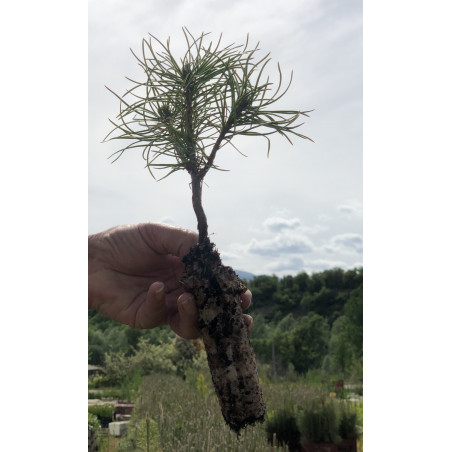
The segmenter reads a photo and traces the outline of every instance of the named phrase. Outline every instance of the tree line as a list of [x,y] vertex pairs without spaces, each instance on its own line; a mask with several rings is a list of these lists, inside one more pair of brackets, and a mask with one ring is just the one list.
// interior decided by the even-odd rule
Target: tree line
[[[304,272],[295,275],[282,277],[263,275],[246,282],[253,295],[252,305],[248,311],[254,318],[254,324],[250,339],[261,368],[260,373],[272,379],[303,375],[313,371],[318,371],[341,378],[362,379],[363,341],[363,268],[347,270],[336,268],[309,275]],[[94,311],[88,311],[88,353],[89,363],[102,366],[118,353],[125,357],[136,355],[146,343],[163,349],[168,350],[172,347],[181,348],[173,333],[167,326],[149,330],[137,330],[113,321]]]
[[362,374],[363,341],[363,268],[346,271],[338,268],[309,275],[303,272],[296,275],[279,278],[275,276],[259,276],[247,283],[253,295],[253,302],[250,312],[254,319],[254,329],[250,339],[259,361],[268,365],[272,376],[291,373],[304,374],[311,370],[321,369],[329,374],[345,377],[353,376],[360,379]]

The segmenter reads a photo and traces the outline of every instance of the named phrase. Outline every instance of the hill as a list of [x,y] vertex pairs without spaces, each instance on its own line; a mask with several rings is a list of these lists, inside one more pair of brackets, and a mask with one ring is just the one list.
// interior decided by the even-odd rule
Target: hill
[[255,275],[249,272],[244,271],[240,270],[235,270],[235,271],[239,277],[239,278],[244,279],[245,279],[248,281],[250,281],[256,277]]
[[[319,368],[342,375],[354,375],[361,379],[362,371],[363,302],[363,268],[345,271],[339,267],[310,275],[306,273],[281,277],[264,275],[256,276],[246,272],[237,272],[241,277],[247,279],[247,285],[253,295],[252,303],[247,312],[254,317],[254,326],[250,339],[260,363],[271,366],[272,373],[280,375],[292,371],[302,374]],[[89,364],[103,366],[107,355],[121,354],[128,356],[135,354],[138,345],[144,340],[154,346],[171,347],[175,339],[175,334],[166,326],[149,330],[137,330],[113,321],[94,311],[89,311],[88,319]]]

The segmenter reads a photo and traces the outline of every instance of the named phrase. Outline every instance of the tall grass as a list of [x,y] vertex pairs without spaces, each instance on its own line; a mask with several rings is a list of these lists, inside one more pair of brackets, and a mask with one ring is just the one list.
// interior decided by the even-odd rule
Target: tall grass
[[[210,381],[210,376],[206,376],[205,381],[206,388],[202,385],[194,385],[174,375],[156,375],[149,376],[144,378],[137,400],[131,421],[132,423],[144,418],[150,418],[156,421],[159,428],[161,452],[236,452],[287,451],[287,447],[273,447],[267,443],[265,429],[263,424],[245,429],[239,437],[228,428],[223,420],[219,406]],[[275,410],[274,402],[284,403],[284,398],[276,397],[274,401],[270,396],[268,402]],[[289,392],[285,400],[289,400]]]
[[[150,451],[167,452],[247,452],[288,451],[287,446],[277,446],[276,437],[271,445],[267,441],[267,434],[264,423],[245,429],[239,437],[228,428],[223,419],[210,377],[205,372],[187,373],[185,380],[173,374],[154,374],[144,377],[137,397],[130,425],[137,425],[148,419],[155,421],[158,429],[159,448],[151,448]],[[322,386],[305,381],[275,383],[263,382],[262,386],[269,419],[279,410],[306,409],[323,402],[331,402],[328,391]],[[121,441],[126,445],[126,441],[131,441],[130,437]],[[363,418],[358,415],[361,425]],[[130,450],[125,447],[118,450]]]

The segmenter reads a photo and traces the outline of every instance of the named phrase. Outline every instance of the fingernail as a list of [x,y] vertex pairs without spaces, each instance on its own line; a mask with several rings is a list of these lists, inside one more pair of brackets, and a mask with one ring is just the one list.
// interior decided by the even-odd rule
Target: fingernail
[[161,282],[157,282],[153,284],[155,292],[157,295],[161,295],[163,293],[164,289],[164,284]]
[[252,334],[251,333],[253,329],[253,324],[254,322],[252,317],[246,314],[244,314],[243,317],[244,317],[244,321],[247,327],[248,333],[248,334]]
[[193,296],[190,294],[182,294],[179,298],[180,303],[184,310],[189,314],[195,314],[197,310],[194,300]]

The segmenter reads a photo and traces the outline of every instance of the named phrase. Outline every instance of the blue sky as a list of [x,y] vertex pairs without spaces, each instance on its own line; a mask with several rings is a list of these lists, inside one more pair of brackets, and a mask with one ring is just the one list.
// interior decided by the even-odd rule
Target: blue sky
[[260,41],[261,54],[272,52],[268,73],[276,82],[278,61],[287,82],[293,69],[293,82],[286,96],[279,103],[280,108],[314,110],[299,131],[315,141],[295,140],[293,147],[281,137],[274,137],[268,159],[266,141],[258,138],[239,139],[235,142],[247,158],[243,157],[230,147],[221,149],[216,162],[231,172],[211,172],[206,176],[203,197],[212,240],[216,243],[226,265],[257,274],[295,274],[302,270],[312,272],[334,267],[351,268],[362,265],[363,245],[362,218],[362,141],[362,2],[354,0],[344,2],[328,0],[275,2],[266,0],[221,2],[204,0],[188,1],[114,1],[89,1],[89,232],[93,233],[118,224],[157,221],[196,230],[195,216],[192,209],[188,174],[178,173],[163,181],[156,183],[145,169],[140,152],[126,154],[113,164],[106,158],[118,148],[113,142],[100,144],[110,129],[108,118],[114,118],[119,108],[118,101],[103,85],[121,94],[131,85],[124,77],[140,78],[141,71],[129,49],[139,50],[143,39],[151,33],[163,41],[170,35],[174,52],[182,51],[185,44],[182,27],[187,26],[194,35],[209,31],[214,41],[223,33],[223,44],[244,43],[248,32],[253,45]]

